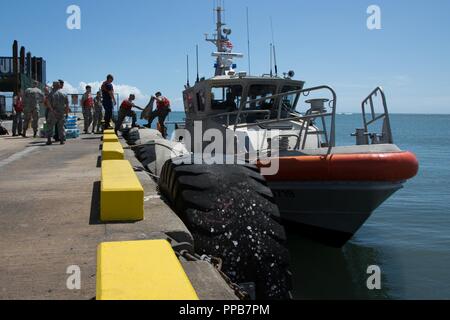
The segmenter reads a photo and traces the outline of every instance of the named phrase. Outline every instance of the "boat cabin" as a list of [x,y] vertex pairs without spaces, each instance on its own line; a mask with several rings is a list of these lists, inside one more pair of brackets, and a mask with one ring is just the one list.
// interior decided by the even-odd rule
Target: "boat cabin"
[[192,87],[186,89],[183,94],[185,110],[187,119],[192,120],[201,120],[210,117],[218,117],[221,115],[242,113],[241,114],[246,115],[246,122],[253,122],[260,119],[273,119],[277,118],[279,113],[288,112],[293,112],[300,97],[300,93],[279,97],[271,97],[280,94],[303,89],[304,82],[293,80],[289,78],[283,78],[266,76],[258,77],[248,76],[244,73],[238,73],[234,75],[227,75],[217,76],[210,79],[199,81]]

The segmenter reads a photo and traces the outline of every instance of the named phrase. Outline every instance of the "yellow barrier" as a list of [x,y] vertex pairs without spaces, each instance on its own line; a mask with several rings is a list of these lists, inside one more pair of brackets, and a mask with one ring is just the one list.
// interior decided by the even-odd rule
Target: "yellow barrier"
[[107,129],[106,131],[105,129],[103,133],[106,134],[115,134],[115,133],[114,129]]
[[143,240],[141,241],[117,242],[101,243],[98,248],[97,255],[96,300],[198,300],[198,296],[169,243],[165,240]]
[[101,181],[100,217],[102,222],[113,221],[138,221],[144,219],[144,190],[131,165],[127,160],[110,160],[102,162]]
[[119,142],[119,140],[117,136],[118,135],[112,134],[105,134],[103,137],[103,142]]
[[124,151],[122,145],[118,142],[106,142],[103,144],[102,151],[102,160],[123,160],[124,158]]

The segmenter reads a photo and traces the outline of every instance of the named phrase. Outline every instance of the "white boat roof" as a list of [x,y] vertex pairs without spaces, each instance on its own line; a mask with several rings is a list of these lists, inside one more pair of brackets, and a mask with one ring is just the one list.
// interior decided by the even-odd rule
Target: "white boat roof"
[[252,80],[273,81],[289,81],[295,82],[304,83],[304,81],[291,79],[292,78],[285,78],[274,76],[265,75],[261,76],[239,75],[241,74],[237,73],[234,75],[222,75],[211,77],[213,78],[199,80],[201,81],[199,82],[208,81],[216,81],[233,80],[237,79]]

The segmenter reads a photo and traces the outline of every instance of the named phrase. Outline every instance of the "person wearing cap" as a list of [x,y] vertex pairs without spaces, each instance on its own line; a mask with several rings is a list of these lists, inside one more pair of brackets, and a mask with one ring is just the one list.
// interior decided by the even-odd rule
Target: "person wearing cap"
[[103,111],[102,96],[101,91],[98,91],[94,100],[94,107],[93,122],[92,133],[100,133],[101,131],[101,125],[103,117]]
[[[60,141],[59,136],[59,131],[57,125],[55,125],[54,130],[54,137],[55,141]],[[58,88],[62,90],[63,88],[64,90],[64,84],[65,84],[64,80],[60,79],[57,81],[59,85]],[[67,112],[71,112],[70,109],[68,99],[67,102],[66,109],[69,111]]]
[[47,145],[51,145],[55,127],[57,128],[60,144],[65,144],[65,136],[64,123],[65,117],[68,113],[68,100],[67,96],[62,91],[60,87],[60,83],[56,80],[53,84],[53,88],[48,97],[48,106],[49,110],[47,124],[48,124],[47,129]]
[[104,120],[105,124],[104,125],[105,129],[107,129],[111,128],[111,124],[110,123],[112,119],[114,106],[117,104],[114,95],[114,88],[112,82],[114,81],[114,77],[110,74],[108,74],[106,79],[103,83],[101,87],[102,94],[103,106],[105,111]]
[[146,127],[151,128],[152,123],[155,118],[158,117],[158,119],[159,131],[162,133],[163,137],[166,137],[166,133],[165,120],[168,115],[171,111],[170,106],[170,102],[167,98],[163,96],[161,92],[157,92],[152,98],[152,100],[156,101],[156,110],[150,113]]
[[38,87],[38,81],[33,81],[32,87],[25,90],[24,97],[24,125],[22,135],[25,139],[27,137],[26,134],[31,120],[32,128],[34,132],[34,137],[36,138],[38,130],[39,113],[40,105],[44,100],[44,95],[42,91]]
[[93,121],[93,117],[94,99],[91,92],[91,86],[87,85],[86,87],[86,91],[82,96],[80,103],[81,107],[82,105],[82,109],[84,120],[84,133],[87,134],[89,133],[89,128]]
[[136,127],[137,118],[136,113],[131,109],[133,108],[140,109],[138,110],[143,110],[143,108],[141,108],[135,105],[133,101],[135,100],[135,95],[131,93],[128,99],[123,101],[120,107],[119,111],[118,120],[116,123],[115,129],[116,135],[119,130],[120,130],[122,125],[125,118],[126,117],[131,117],[132,119],[132,127]]

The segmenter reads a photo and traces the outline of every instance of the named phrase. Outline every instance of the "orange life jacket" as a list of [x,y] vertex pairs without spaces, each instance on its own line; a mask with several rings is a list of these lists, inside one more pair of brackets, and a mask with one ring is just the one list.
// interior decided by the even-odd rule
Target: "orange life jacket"
[[170,101],[165,97],[161,97],[161,98],[159,101],[158,99],[156,103],[157,105],[157,109],[160,110],[164,110],[166,108],[170,107]]
[[120,107],[121,109],[130,110],[132,109],[133,105],[129,100],[124,100],[121,105]]

